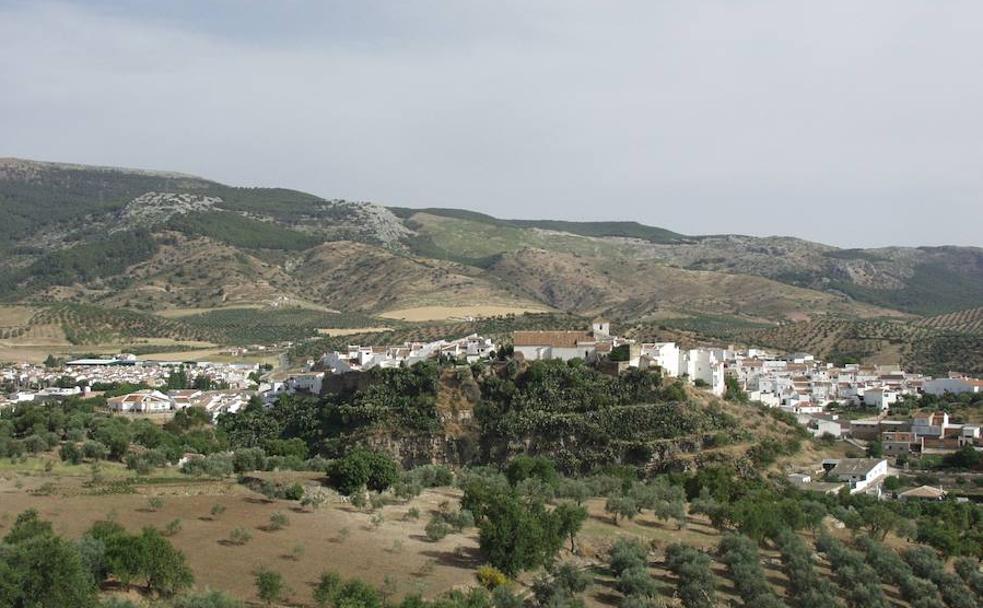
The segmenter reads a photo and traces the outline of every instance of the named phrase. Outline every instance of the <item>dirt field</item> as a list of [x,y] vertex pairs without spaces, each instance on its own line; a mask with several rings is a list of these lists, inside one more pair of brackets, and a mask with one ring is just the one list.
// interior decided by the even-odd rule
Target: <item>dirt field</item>
[[[323,570],[334,570],[346,577],[358,577],[380,587],[385,584],[396,594],[422,593],[430,597],[458,585],[472,585],[478,562],[476,530],[453,534],[436,543],[427,540],[423,531],[430,514],[443,501],[457,499],[453,491],[432,490],[407,504],[390,505],[380,510],[385,520],[377,528],[370,523],[371,516],[339,500],[329,503],[316,512],[303,512],[295,501],[269,500],[233,482],[193,482],[158,483],[139,486],[136,494],[89,495],[82,484],[88,473],[87,467],[62,467],[49,475],[35,467],[31,476],[18,473],[0,468],[0,536],[19,512],[35,507],[42,517],[53,522],[57,532],[76,539],[96,520],[113,517],[132,532],[149,525],[161,528],[171,521],[180,518],[183,529],[170,539],[185,554],[195,574],[197,587],[223,590],[245,599],[256,599],[252,572],[262,565],[282,573],[291,591],[291,603],[310,604],[312,585]],[[252,540],[242,546],[228,543],[230,532],[238,526],[251,532]],[[274,511],[288,515],[289,526],[272,532],[267,526]],[[148,496],[162,496],[164,506],[156,512],[148,509]],[[56,485],[51,496],[33,494],[47,481]],[[214,520],[209,513],[214,504],[222,504],[227,510]],[[406,520],[405,513],[413,506],[421,512],[420,520]],[[299,480],[316,485],[317,480],[301,475]],[[292,556],[297,546],[302,547],[299,559]],[[79,477],[69,476],[74,468]]]
[[[482,564],[475,528],[433,543],[426,539],[423,527],[444,501],[456,506],[460,491],[449,488],[434,489],[409,502],[390,505],[377,511],[384,519],[374,525],[371,512],[357,510],[337,495],[317,512],[303,511],[296,502],[268,499],[233,481],[200,481],[182,476],[173,470],[160,471],[134,487],[135,493],[100,495],[85,485],[90,468],[57,463],[51,472],[44,472],[44,458],[33,458],[24,463],[0,462],[0,537],[22,510],[35,507],[43,518],[52,521],[57,532],[73,539],[82,535],[95,520],[113,518],[133,533],[145,526],[162,527],[178,518],[182,529],[170,539],[185,554],[195,574],[197,587],[223,590],[250,602],[256,601],[252,572],[263,565],[281,573],[291,591],[288,606],[311,606],[311,587],[323,570],[333,570],[345,577],[358,577],[399,597],[416,592],[431,598],[452,588],[474,586],[474,570]],[[655,518],[649,511],[617,525],[604,510],[604,499],[598,498],[586,502],[590,516],[578,536],[575,554],[566,546],[558,558],[573,561],[592,572],[594,583],[583,597],[588,608],[613,608],[622,599],[606,567],[608,549],[619,536],[646,540],[652,548],[652,575],[662,583],[662,599],[676,607],[674,576],[660,565],[669,544],[683,542],[713,553],[721,537],[703,516],[689,515],[684,529]],[[776,550],[764,548],[761,555],[767,577],[780,597],[787,595],[787,582]],[[724,565],[714,561],[718,605],[741,605]],[[319,487],[323,480],[311,473],[277,473],[259,475]],[[103,464],[103,474],[106,480],[128,478],[133,475],[119,464]],[[253,537],[243,546],[229,543],[231,530],[244,527]],[[290,525],[275,531],[267,527],[274,512],[286,514]],[[520,590],[527,590],[536,573],[528,573],[519,580]],[[149,508],[149,497],[161,497],[164,506],[155,511]],[[904,606],[894,589],[885,586],[893,605]],[[833,525],[832,533],[845,541],[850,533]],[[225,506],[225,512],[214,518],[209,513],[215,504]],[[420,510],[419,520],[406,517],[411,507]],[[896,548],[906,543],[892,536],[887,542]],[[817,565],[828,577],[828,566],[821,560]],[[809,533],[803,537],[810,542],[815,540]]]
[[525,312],[550,312],[547,308],[543,307],[516,305],[478,305],[476,306],[425,306],[395,310],[382,313],[378,316],[385,318],[398,319],[412,322],[453,319],[463,319],[469,317],[486,317],[511,314],[521,314]]

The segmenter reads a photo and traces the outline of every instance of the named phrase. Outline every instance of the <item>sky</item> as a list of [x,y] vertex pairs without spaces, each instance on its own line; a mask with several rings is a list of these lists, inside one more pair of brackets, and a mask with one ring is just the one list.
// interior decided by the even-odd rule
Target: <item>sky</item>
[[689,234],[790,235],[847,247],[898,245],[983,245],[983,3],[978,0],[755,1],[405,0],[313,1],[207,0],[49,3],[42,1],[0,0],[0,156],[180,171],[235,185],[290,187],[329,197],[399,206],[464,208],[509,218],[637,221]]

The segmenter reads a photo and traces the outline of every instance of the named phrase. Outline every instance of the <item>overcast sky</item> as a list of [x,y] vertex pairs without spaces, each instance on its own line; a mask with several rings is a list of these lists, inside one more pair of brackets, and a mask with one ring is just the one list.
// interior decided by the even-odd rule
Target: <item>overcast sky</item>
[[334,197],[396,205],[460,207],[515,218],[635,220],[691,234],[730,232],[791,235],[846,246],[957,244],[983,246],[983,2],[926,0],[614,2],[546,1],[209,1],[205,0],[53,3],[0,0],[0,156],[178,170],[237,185],[277,185]]

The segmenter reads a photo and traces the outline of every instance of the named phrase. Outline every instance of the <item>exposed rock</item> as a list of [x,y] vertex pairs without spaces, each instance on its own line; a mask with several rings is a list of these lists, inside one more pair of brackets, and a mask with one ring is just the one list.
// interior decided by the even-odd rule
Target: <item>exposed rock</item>
[[208,211],[223,201],[218,197],[186,193],[148,192],[136,198],[126,205],[120,213],[121,219],[128,225],[148,226],[161,224],[166,222],[176,215],[183,215],[195,212]]

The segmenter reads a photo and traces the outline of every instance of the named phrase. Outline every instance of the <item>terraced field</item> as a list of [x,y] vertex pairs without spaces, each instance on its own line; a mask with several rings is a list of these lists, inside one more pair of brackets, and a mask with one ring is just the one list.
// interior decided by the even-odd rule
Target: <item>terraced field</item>
[[943,374],[950,370],[959,370],[971,373],[983,373],[983,335],[938,328],[915,322],[876,319],[858,320],[833,317],[824,317],[810,321],[786,324],[770,329],[745,330],[733,333],[733,337],[741,342],[788,351],[803,351],[836,361],[867,361],[877,363],[900,363],[904,368],[930,374]]
[[916,325],[938,329],[968,333],[983,333],[983,306],[926,318],[917,322]]

